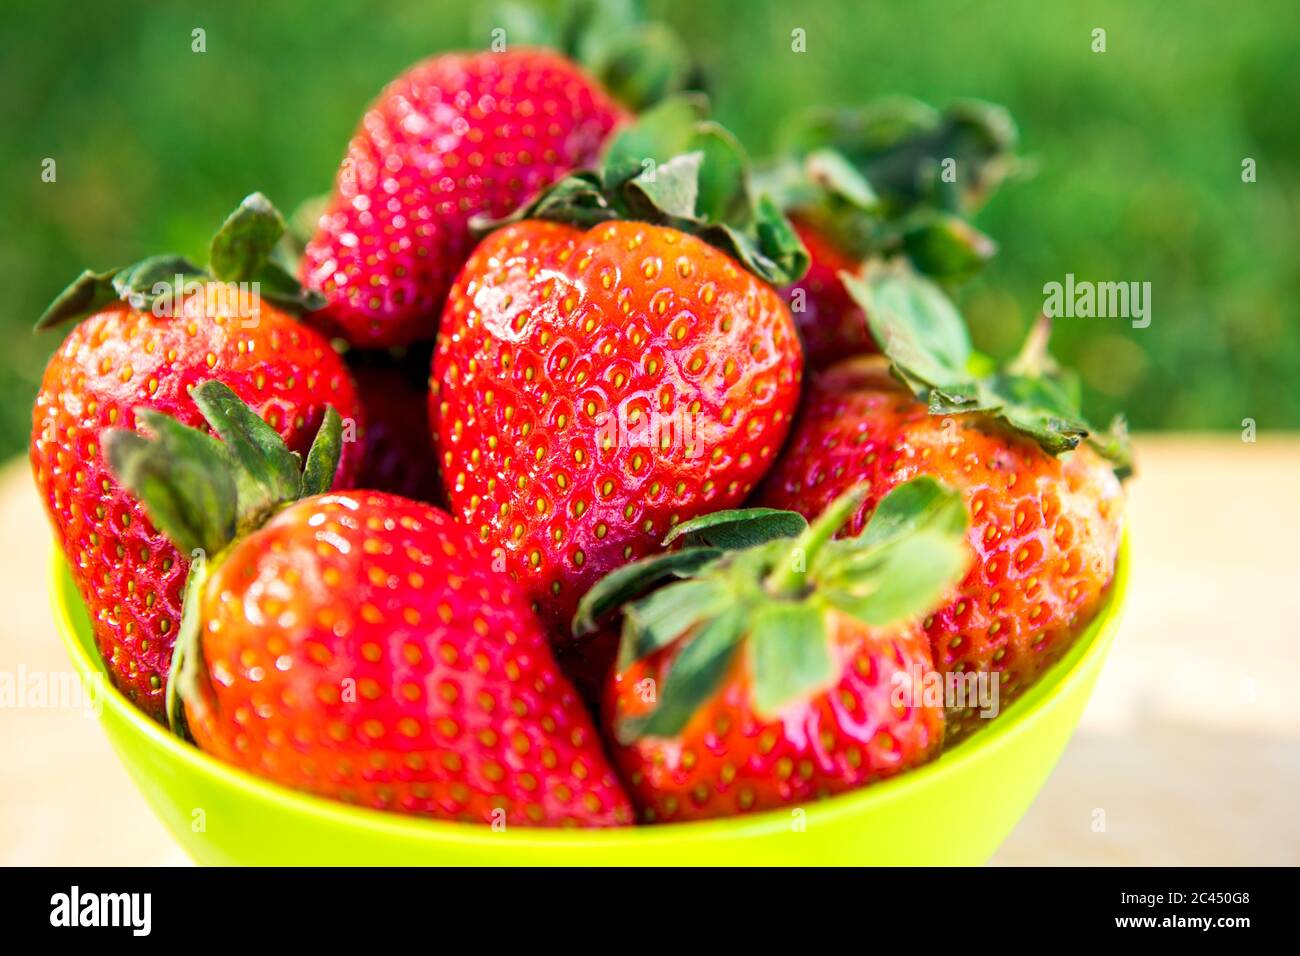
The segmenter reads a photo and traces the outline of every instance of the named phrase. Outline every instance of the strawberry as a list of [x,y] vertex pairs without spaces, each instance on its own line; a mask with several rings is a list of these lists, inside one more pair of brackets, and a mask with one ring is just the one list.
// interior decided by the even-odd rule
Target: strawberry
[[968,557],[960,541],[966,518],[959,497],[928,478],[902,485],[882,501],[873,522],[856,538],[829,540],[860,505],[865,489],[847,492],[811,526],[790,525],[791,512],[754,510],[713,514],[680,526],[667,543],[680,539],[687,546],[615,571],[584,598],[574,625],[579,633],[598,626],[608,610],[621,607],[622,633],[617,670],[607,684],[602,721],[639,810],[647,822],[692,820],[801,804],[869,784],[928,761],[943,743],[944,707],[917,690],[934,675],[928,641],[918,621],[963,573]]
[[592,722],[552,659],[545,633],[515,583],[491,567],[490,556],[449,515],[429,505],[379,492],[326,492],[339,455],[340,417],[330,408],[302,467],[277,434],[219,381],[196,387],[192,397],[221,441],[151,410],[139,410],[140,421],[155,437],[115,428],[105,438],[106,455],[123,484],[140,497],[153,519],[186,552],[210,556],[191,565],[168,702],[172,724],[218,758],[285,786],[377,809],[493,824],[605,826],[631,821],[631,809],[604,756]]
[[971,276],[996,252],[996,245],[967,222],[1013,167],[1018,131],[1004,109],[982,102],[959,102],[941,114],[918,101],[894,97],[851,110],[814,111],[795,117],[786,130],[787,156],[763,173],[778,199],[789,212],[811,257],[805,278],[784,291],[804,341],[809,366],[818,369],[850,356],[877,352],[864,315],[839,279],[839,273],[861,274],[866,262],[905,258],[919,270],[952,285]]
[[[753,208],[744,179],[716,179],[700,157],[711,148],[718,170],[741,169],[736,145],[716,127],[699,125],[695,105],[672,100],[614,143],[602,169],[566,179],[477,247],[451,291],[435,351],[431,415],[450,509],[501,556],[557,633],[558,649],[568,651],[565,627],[583,591],[613,568],[652,551],[674,523],[742,502],[765,473],[781,447],[797,401],[802,362],[790,314],[763,276],[797,274],[803,252],[789,226],[769,204]],[[672,143],[689,155],[647,166],[646,139],[673,127]],[[723,224],[721,209],[744,209],[749,229]]]
[[495,53],[444,54],[421,62],[393,80],[369,108],[348,147],[332,195],[302,259],[301,281],[324,294],[329,305],[312,320],[358,347],[384,347],[431,339],[449,286],[475,243],[467,225],[474,214],[503,215],[568,171],[593,160],[608,135],[626,115],[585,71],[564,57],[548,51],[524,49]]
[[356,384],[366,423],[363,439],[366,452],[356,487],[389,492],[438,504],[443,498],[428,422],[430,349],[420,348],[402,354],[402,350],[385,353],[351,351],[347,356],[347,363]]
[[[162,257],[100,275],[87,272],[57,299],[40,322],[42,328],[85,315],[47,365],[34,408],[30,457],[37,485],[92,621],[98,647],[115,685],[151,717],[162,720],[164,682],[179,621],[188,557],[164,538],[105,465],[100,431],[111,425],[132,427],[137,406],[157,410],[194,425],[202,421],[188,393],[199,380],[215,377],[256,407],[294,451],[305,452],[329,402],[356,423],[361,413],[344,363],[320,334],[298,323],[279,307],[308,304],[292,289],[292,280],[265,258],[283,225],[263,196],[253,195],[227,222],[213,243],[211,273],[203,273],[182,258]],[[337,477],[346,486],[357,472],[361,446],[348,444]],[[249,279],[257,285],[240,287],[228,284]]]
[[[894,376],[884,358],[867,356],[835,366],[812,382],[788,448],[755,499],[760,504],[815,516],[847,488],[864,483],[870,492],[848,533],[860,529],[884,494],[917,475],[933,476],[961,492],[972,517],[967,537],[974,561],[969,575],[925,622],[935,664],[944,673],[998,673],[1000,702],[1006,704],[1056,662],[1097,612],[1114,571],[1122,524],[1123,497],[1115,468],[1098,451],[1106,436],[1083,442],[1091,430],[1055,379],[1035,371],[1029,356],[1045,348],[1045,329],[1037,329],[1020,363],[981,380],[968,374],[969,347],[962,324],[935,287],[902,273],[869,283],[849,282],[867,305],[874,333],[892,359]],[[980,723],[971,707],[949,713],[948,733],[953,740],[975,730]],[[1115,440],[1101,449],[1126,470],[1124,451]]]

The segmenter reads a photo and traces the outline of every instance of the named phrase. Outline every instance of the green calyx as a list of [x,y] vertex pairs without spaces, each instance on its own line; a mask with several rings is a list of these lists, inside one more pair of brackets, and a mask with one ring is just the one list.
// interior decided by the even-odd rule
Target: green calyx
[[1020,355],[1009,364],[990,370],[981,369],[970,342],[965,322],[940,287],[903,264],[870,269],[865,276],[841,275],[846,288],[864,310],[873,337],[889,361],[894,375],[928,406],[930,414],[942,416],[971,413],[985,414],[1032,439],[1051,455],[1069,452],[1085,440],[1110,462],[1121,479],[1132,473],[1132,456],[1123,419],[1119,416],[1104,433],[1091,426],[1081,413],[1081,389],[1077,377],[1056,365],[1047,351],[1051,322],[1044,316],[1034,325]]
[[341,417],[330,406],[304,463],[288,448],[279,434],[246,406],[230,388],[215,379],[194,387],[190,396],[219,439],[148,408],[137,409],[136,416],[153,437],[122,428],[106,429],[103,440],[106,458],[115,476],[140,500],[153,523],[183,552],[216,555],[234,540],[259,526],[274,510],[297,499],[329,490],[341,452]]
[[761,176],[784,209],[805,219],[832,238],[839,247],[860,259],[905,257],[920,271],[944,282],[960,282],[977,273],[996,252],[996,243],[967,221],[1006,177],[1017,170],[1017,128],[1005,108],[978,101],[962,101],[941,112],[911,98],[889,97],[855,109],[809,111],[797,117],[784,131],[784,159],[766,168]]
[[706,119],[703,100],[697,97],[681,96],[662,101],[616,135],[607,147],[599,167],[570,174],[510,216],[499,220],[477,219],[470,225],[481,234],[510,223],[532,218],[564,222],[587,228],[614,220],[635,220],[670,227],[696,236],[727,253],[760,278],[777,286],[799,279],[808,267],[808,255],[792,226],[770,198],[754,192],[747,155],[735,137],[718,123]]
[[[835,150],[871,184],[887,214],[895,218],[923,206],[969,216],[980,208],[994,189],[1017,168],[1018,129],[1009,113],[1002,106],[975,100],[960,101],[941,112],[920,101],[905,97],[886,97],[856,108],[811,110],[794,118],[782,135],[786,150],[802,156],[820,150]],[[953,176],[945,176],[943,163],[950,158],[955,164]]]
[[547,13],[536,5],[513,2],[490,4],[480,18],[480,32],[485,36],[503,38],[508,47],[518,45],[551,47],[584,66],[608,93],[633,112],[639,112],[671,95],[696,86],[698,72],[680,38],[666,24],[648,19],[641,0],[570,0],[560,4],[560,10]]
[[57,296],[35,325],[37,332],[88,316],[119,300],[128,302],[135,308],[170,312],[190,289],[206,282],[250,283],[261,298],[296,313],[323,308],[325,301],[319,293],[303,288],[280,260],[278,247],[285,230],[285,220],[264,195],[253,192],[229,215],[211,242],[208,267],[203,269],[181,256],[169,254],[150,257],[133,265],[98,273],[86,270]]
[[602,579],[581,601],[573,626],[579,638],[596,630],[607,615],[621,608],[622,634],[618,663],[620,670],[673,644],[678,648],[650,713],[621,720],[615,731],[622,744],[647,736],[675,737],[719,687],[741,649],[747,645],[754,709],[767,718],[830,687],[838,679],[840,665],[831,644],[830,615],[846,615],[874,627],[888,627],[927,613],[963,575],[971,558],[963,540],[968,517],[958,494],[930,478],[917,478],[897,487],[879,503],[865,529],[854,537],[834,539],[866,498],[866,487],[857,487],[834,501],[812,525],[792,513],[759,508],[708,515],[678,526],[671,539],[686,546],[627,566]]
[[150,409],[137,409],[136,418],[153,436],[125,429],[107,429],[103,435],[104,453],[114,475],[143,505],[150,519],[190,561],[181,624],[177,636],[167,691],[167,711],[172,728],[183,735],[183,702],[202,701],[197,599],[210,564],[236,540],[259,528],[274,512],[290,502],[329,490],[341,456],[342,422],[336,410],[329,406],[305,462],[289,450],[278,433],[261,419],[224,384],[211,380],[192,389],[191,397],[218,438]]

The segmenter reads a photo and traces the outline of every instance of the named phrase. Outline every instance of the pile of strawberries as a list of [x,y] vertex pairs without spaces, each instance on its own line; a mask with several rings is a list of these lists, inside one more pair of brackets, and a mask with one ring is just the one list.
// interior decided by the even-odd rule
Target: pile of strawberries
[[1007,702],[1057,661],[1097,612],[1113,575],[1122,526],[1123,429],[1099,433],[1078,414],[1077,385],[1049,359],[1043,326],[1006,368],[975,355],[946,290],[976,271],[995,246],[965,221],[1011,168],[1016,131],[1002,110],[964,102],[941,114],[907,99],[800,118],[781,157],[757,171],[678,70],[663,67],[663,32],[639,29],[571,56],[536,48],[434,56],[395,79],[365,113],[312,234],[295,248],[281,214],[256,193],[219,228],[205,267],[174,255],[79,278],[52,304],[41,327],[76,322],[49,364],[34,408],[31,463],[114,685],[143,711],[220,759],[287,786],[369,807],[481,823],[600,826],[697,819],[793,805],[869,784],[930,760],[983,725],[978,708],[910,693],[917,676],[984,675]]

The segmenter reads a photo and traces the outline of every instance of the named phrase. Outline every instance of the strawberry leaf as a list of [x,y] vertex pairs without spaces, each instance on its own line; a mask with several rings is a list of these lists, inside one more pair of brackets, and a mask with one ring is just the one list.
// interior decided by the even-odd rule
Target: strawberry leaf
[[225,384],[210,380],[192,389],[191,397],[221,441],[202,431],[184,425],[150,408],[137,409],[137,420],[154,434],[153,440],[123,429],[110,429],[104,442],[110,467],[127,488],[141,500],[154,523],[184,551],[199,549],[214,555],[238,536],[259,525],[273,508],[328,487],[337,467],[341,421],[336,411],[327,407],[323,424],[309,454],[305,474],[299,473],[299,458],[289,450],[277,432],[255,415]]
[[[892,219],[923,206],[969,216],[985,202],[993,189],[1016,169],[1015,151],[1018,144],[1018,130],[1008,111],[998,105],[976,100],[960,101],[942,113],[911,97],[889,97],[851,109],[814,109],[793,118],[782,135],[787,149],[798,155],[828,149],[838,152],[866,179],[881,198]],[[946,177],[939,174],[944,161],[954,162],[956,176]]]
[[319,292],[304,288],[292,273],[275,259],[290,257],[278,247],[287,230],[286,220],[262,193],[253,193],[242,201],[239,207],[229,215],[212,240],[209,257],[211,274],[224,282],[255,282],[261,296],[272,303],[297,312],[313,311],[324,307],[326,300]]
[[743,146],[731,132],[716,122],[706,120],[699,123],[693,132],[691,147],[701,152],[702,158],[699,176],[699,197],[695,214],[701,222],[738,225],[742,226],[757,219],[748,159]]
[[846,272],[839,276],[845,287],[866,312],[873,336],[899,376],[914,389],[954,389],[972,384],[967,367],[972,350],[965,323],[949,299],[935,283],[908,269],[873,269],[865,278]]
[[1134,471],[1134,460],[1128,432],[1127,422],[1123,414],[1117,414],[1104,432],[1094,434],[1090,436],[1089,442],[1100,454],[1114,465],[1116,474],[1122,480],[1131,477]]
[[807,527],[807,521],[796,512],[761,507],[715,512],[700,516],[675,526],[663,540],[662,545],[666,547],[680,540],[685,548],[709,547],[724,550],[740,550],[778,539],[797,536]]
[[701,238],[722,249],[738,260],[750,271],[774,285],[787,285],[798,280],[807,270],[810,261],[808,253],[794,228],[775,203],[765,195],[757,200],[752,224],[746,231],[726,224],[705,227],[698,232]]
[[590,171],[571,174],[540,195],[531,203],[504,217],[494,218],[481,213],[470,218],[469,228],[476,237],[481,237],[509,223],[530,219],[566,222],[586,228],[618,218],[619,214],[604,191],[599,174]]
[[[977,370],[964,321],[938,285],[903,265],[871,269],[864,278],[846,272],[839,275],[845,287],[866,313],[873,336],[890,362],[893,374],[925,403],[931,415],[986,414],[1035,441],[1047,452],[1058,455],[1073,449],[1095,432],[1078,408],[1078,381],[1058,368],[1046,352],[1050,326],[1045,318],[1034,326],[1020,355],[1010,365],[984,373]],[[1092,444],[1122,472],[1132,466],[1122,441],[1104,440]]]
[[165,311],[171,311],[177,298],[185,294],[186,286],[207,279],[206,273],[186,258],[175,255],[159,255],[151,257],[117,272],[113,278],[113,284],[119,298],[130,302],[133,307],[142,310],[152,307],[161,298],[165,304]]
[[751,621],[750,641],[753,673],[753,703],[758,716],[769,719],[775,718],[783,708],[794,701],[804,699],[833,684],[839,676],[829,648],[825,624],[825,611],[819,602],[769,603],[754,614]]
[[325,493],[332,487],[341,456],[342,421],[340,414],[330,405],[325,411],[322,423],[308,452],[301,477],[298,497],[306,497]]
[[709,576],[672,583],[624,607],[624,623],[618,658],[620,668],[642,659],[673,642],[694,627],[707,621],[735,604],[734,595],[722,580]]
[[112,281],[118,269],[99,274],[86,269],[52,301],[37,321],[34,331],[39,332],[54,328],[74,319],[78,320],[101,310],[119,298]]
[[922,272],[937,279],[949,282],[960,282],[970,278],[980,271],[997,252],[997,243],[956,215],[947,213],[925,212],[914,217],[903,227],[901,240],[903,249],[915,267]]
[[965,572],[971,560],[970,552],[957,535],[927,529],[893,541],[882,547],[862,552],[851,561],[838,562],[825,569],[821,577],[824,598],[832,606],[872,626],[884,626],[924,614],[936,605]]
[[1014,123],[1003,108],[976,101],[960,101],[942,113],[917,100],[892,96],[850,110],[808,110],[785,125],[782,156],[765,167],[760,177],[781,207],[818,232],[844,253],[860,260],[909,260],[915,268],[949,284],[966,280],[997,251],[994,242],[966,222],[1003,179],[1018,168],[1015,153],[1018,138]]
[[244,199],[236,210],[230,214],[212,239],[209,258],[212,274],[218,279],[231,282],[251,280],[264,266],[287,228],[283,217],[262,193],[253,193]]
[[686,550],[653,556],[622,566],[604,577],[583,596],[579,603],[572,624],[572,632],[576,638],[587,636],[598,630],[600,621],[606,614],[618,609],[658,585],[667,581],[689,577],[696,571],[721,555],[722,551],[716,548],[691,548]]
[[614,98],[634,112],[638,112],[685,88],[691,74],[691,62],[685,46],[674,32],[661,23],[645,23],[613,34],[603,43],[591,45],[582,60]]
[[326,305],[327,301],[324,295],[318,291],[302,286],[295,277],[277,262],[267,261],[256,274],[254,281],[258,283],[261,297],[285,309],[299,313],[319,310]]
[[129,491],[142,502],[153,524],[187,555],[199,551],[216,554],[234,538],[237,512],[237,492],[229,458],[221,444],[200,431],[183,426],[168,417],[142,409],[138,417],[157,436],[152,440],[126,429],[109,429],[104,436],[105,455],[112,471]]
[[828,604],[869,624],[881,626],[919,614],[933,606],[964,572],[972,559],[963,539],[969,521],[961,494],[924,475],[897,486],[880,501],[863,531],[856,537],[832,542],[823,550],[812,571]]
[[928,476],[920,476],[893,488],[877,505],[866,526],[854,541],[852,548],[880,546],[897,540],[921,529],[928,528],[959,534],[967,527],[967,513],[960,494]]
[[658,167],[653,176],[641,175],[631,180],[628,185],[628,206],[633,215],[652,216],[658,211],[670,216],[686,219],[694,217],[699,193],[699,171],[705,155],[699,150],[672,158]]
[[686,94],[669,98],[639,115],[636,121],[621,128],[607,145],[599,167],[603,178],[609,181],[623,181],[645,172],[651,163],[663,162],[674,156],[689,152],[696,144],[696,132],[708,115],[708,103],[703,97]]
[[130,266],[101,273],[86,270],[56,297],[37,321],[35,330],[39,332],[56,327],[66,322],[86,318],[118,300],[128,301],[134,309],[150,309],[161,299],[166,303],[168,312],[176,295],[184,293],[187,284],[206,279],[206,274],[187,259],[174,255],[160,255],[148,258]]
[[298,459],[287,447],[278,433],[252,411],[229,387],[213,379],[193,389],[192,398],[205,418],[221,438],[236,465],[236,482],[239,492],[241,525],[258,524],[273,507],[298,498],[301,486]]
[[228,217],[212,241],[210,252],[210,271],[206,271],[179,254],[154,255],[130,266],[101,273],[85,271],[56,297],[35,324],[38,332],[94,314],[117,300],[124,300],[137,310],[156,309],[159,314],[172,314],[180,299],[193,287],[216,278],[228,282],[256,282],[261,295],[269,301],[296,312],[312,311],[324,307],[325,299],[318,291],[304,289],[292,274],[272,258],[277,243],[284,233],[286,224],[280,214],[261,193],[253,193]]
[[830,544],[831,540],[859,509],[866,497],[868,486],[860,484],[843,493],[832,502],[815,521],[790,542],[790,560],[779,564],[771,571],[765,582],[765,591],[779,597],[796,597],[806,591],[810,575],[822,561],[821,554]]
[[202,556],[197,556],[191,563],[184,590],[181,619],[173,649],[165,691],[165,710],[170,730],[183,739],[192,740],[186,714],[186,705],[201,713],[208,705],[207,682],[209,672],[203,662],[199,601],[208,576],[207,563]]
[[1091,429],[1078,413],[1067,390],[1051,378],[1028,375],[999,373],[979,383],[981,402],[1015,429],[1035,439],[1041,446],[1055,454],[1070,450],[1090,434]]
[[657,706],[646,715],[618,720],[614,729],[619,742],[626,745],[644,736],[671,737],[677,735],[700,708],[719,688],[735,655],[744,625],[744,612],[733,606],[708,622],[674,659],[661,687],[656,690]]
[[818,149],[808,154],[804,166],[808,183],[837,200],[845,206],[865,212],[873,212],[879,209],[880,199],[868,180],[860,174],[844,156],[832,149]]

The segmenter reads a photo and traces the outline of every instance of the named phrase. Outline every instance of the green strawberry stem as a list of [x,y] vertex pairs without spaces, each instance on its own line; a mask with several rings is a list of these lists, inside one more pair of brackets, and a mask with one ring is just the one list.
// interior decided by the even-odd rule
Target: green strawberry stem
[[1048,347],[1052,328],[1051,318],[1044,314],[1040,314],[1031,327],[1016,357],[1005,367],[1008,374],[1030,377],[1040,377],[1051,373],[1052,365]]
[[858,486],[835,499],[818,518],[795,539],[792,546],[791,560],[779,565],[770,573],[765,582],[767,592],[779,598],[793,598],[803,593],[806,586],[807,570],[813,563],[825,544],[851,519],[865,499],[868,491],[867,486]]
[[195,387],[190,396],[220,440],[150,409],[137,409],[136,417],[154,437],[115,427],[104,432],[104,453],[115,476],[141,501],[151,521],[189,558],[190,568],[166,692],[166,709],[172,730],[185,737],[184,704],[204,706],[197,602],[210,567],[238,540],[259,528],[273,513],[296,500],[329,490],[341,456],[342,421],[337,411],[329,406],[304,463],[286,446],[280,435],[253,412],[229,387],[213,379]]

